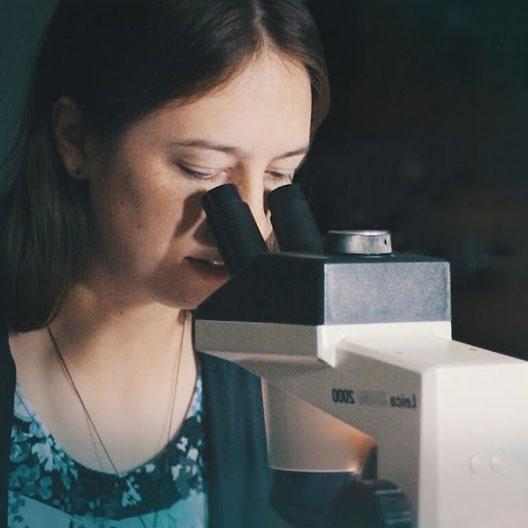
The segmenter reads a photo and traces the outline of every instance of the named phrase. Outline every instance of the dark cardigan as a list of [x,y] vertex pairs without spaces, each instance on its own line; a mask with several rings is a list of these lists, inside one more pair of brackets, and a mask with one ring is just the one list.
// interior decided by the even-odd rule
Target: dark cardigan
[[[204,411],[207,443],[206,460],[210,528],[275,528],[269,516],[270,498],[275,508],[294,527],[317,527],[336,526],[332,513],[335,498],[340,488],[350,478],[341,474],[295,474],[270,470],[267,461],[260,383],[259,379],[233,364],[204,354],[200,354],[204,395]],[[0,528],[7,528],[7,500],[10,440],[16,373],[5,332],[0,334]]]

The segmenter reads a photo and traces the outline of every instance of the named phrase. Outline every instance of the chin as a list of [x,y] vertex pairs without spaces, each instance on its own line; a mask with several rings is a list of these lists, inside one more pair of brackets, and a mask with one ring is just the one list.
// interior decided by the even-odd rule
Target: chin
[[[221,283],[217,283],[213,285],[209,284],[197,284],[191,289],[188,284],[184,291],[178,288],[173,285],[172,288],[164,288],[161,292],[158,289],[158,297],[163,304],[174,307],[175,308],[187,310],[194,310],[211,295],[221,287],[228,280],[226,280]],[[171,292],[175,291],[180,290],[177,295],[171,295]]]
[[157,275],[151,285],[156,293],[156,297],[164,304],[170,306],[181,309],[192,310],[196,309],[200,304],[221,287],[229,280],[229,275],[227,271],[211,270],[199,263],[186,263],[185,267],[175,267]]
[[193,300],[189,304],[189,309],[195,309],[203,302],[220,288],[226,281],[222,282],[224,283],[218,285],[214,287],[209,287],[204,291],[200,292],[200,294],[196,295]]

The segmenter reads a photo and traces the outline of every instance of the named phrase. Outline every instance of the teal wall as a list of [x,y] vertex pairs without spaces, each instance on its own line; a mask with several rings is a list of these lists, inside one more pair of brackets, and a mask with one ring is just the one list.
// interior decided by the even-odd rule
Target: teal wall
[[57,0],[0,0],[0,158],[4,157],[12,142],[17,126],[18,120],[17,116],[22,98],[34,47]]

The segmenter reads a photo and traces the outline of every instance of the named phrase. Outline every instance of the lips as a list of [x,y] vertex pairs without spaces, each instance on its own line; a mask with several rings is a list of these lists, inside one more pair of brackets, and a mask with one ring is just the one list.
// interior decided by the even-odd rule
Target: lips
[[211,259],[213,260],[205,260],[205,261],[208,265],[214,269],[224,269],[225,267],[225,265],[223,261],[221,260],[217,260]]
[[196,269],[201,273],[209,276],[216,277],[224,279],[228,277],[228,272],[226,267],[224,263],[221,259],[215,258],[209,258],[187,257],[186,260]]

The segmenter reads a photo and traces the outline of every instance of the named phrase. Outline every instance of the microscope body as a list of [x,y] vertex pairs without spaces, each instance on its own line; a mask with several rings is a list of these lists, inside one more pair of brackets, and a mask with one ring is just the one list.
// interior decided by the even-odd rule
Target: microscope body
[[528,524],[528,363],[451,340],[450,281],[448,262],[433,258],[393,254],[380,256],[326,256],[281,253],[260,255],[201,305],[195,313],[195,345],[198,350],[236,363],[262,378],[270,466],[293,471],[348,471],[360,475],[366,448],[376,445],[378,479],[388,479],[400,486],[408,499],[417,528],[525,528]]

